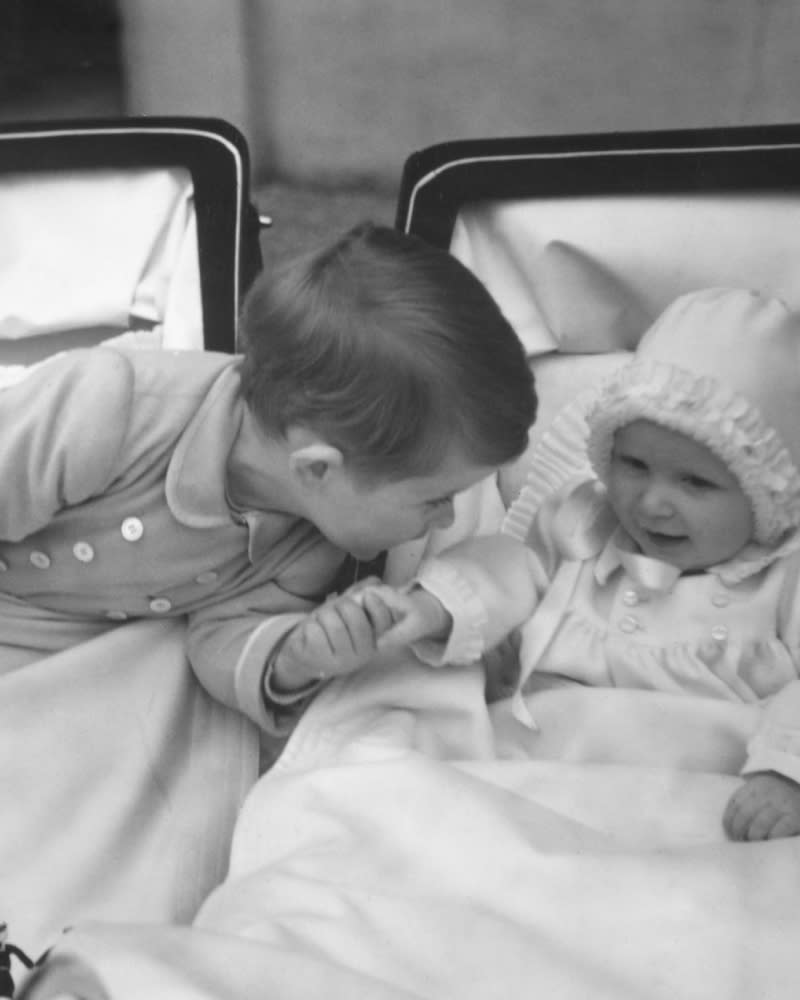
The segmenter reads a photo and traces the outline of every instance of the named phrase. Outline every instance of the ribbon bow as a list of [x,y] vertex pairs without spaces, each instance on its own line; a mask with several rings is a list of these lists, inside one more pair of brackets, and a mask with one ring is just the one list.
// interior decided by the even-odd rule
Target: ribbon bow
[[663,561],[640,554],[626,551],[618,548],[619,561],[630,578],[640,587],[649,593],[665,594],[671,590],[680,575],[680,570],[674,566]]

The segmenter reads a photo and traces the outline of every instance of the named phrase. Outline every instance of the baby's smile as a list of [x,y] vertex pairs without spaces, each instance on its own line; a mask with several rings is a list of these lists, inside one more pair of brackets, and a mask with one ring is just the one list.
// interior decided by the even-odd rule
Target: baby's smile
[[637,540],[644,554],[651,556],[669,559],[672,554],[677,550],[691,541],[685,533],[673,533],[645,528],[640,526],[637,535]]

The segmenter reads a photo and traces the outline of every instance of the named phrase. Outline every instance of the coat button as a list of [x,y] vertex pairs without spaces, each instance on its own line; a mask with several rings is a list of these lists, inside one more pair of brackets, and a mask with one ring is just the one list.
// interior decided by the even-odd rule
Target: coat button
[[711,600],[713,605],[720,608],[728,606],[730,602],[729,596],[723,593],[718,593],[713,595]]
[[169,612],[173,606],[169,599],[161,597],[150,600],[149,605],[150,610],[158,614],[163,614]]
[[196,575],[195,582],[202,585],[214,583],[218,578],[219,575],[217,571],[209,570]]
[[121,527],[121,533],[123,538],[129,542],[135,542],[141,539],[144,533],[144,527],[142,521],[136,517],[130,517],[123,520]]
[[635,632],[640,627],[637,619],[632,616],[624,616],[619,622],[619,627],[621,631],[629,634]]
[[79,562],[88,563],[92,561],[94,557],[94,550],[91,544],[85,541],[78,541],[73,546],[73,555]]
[[727,627],[723,625],[713,626],[711,630],[711,637],[717,641],[723,641],[728,638],[729,631]]
[[110,620],[119,621],[123,621],[127,620],[128,616],[124,611],[113,610],[106,612],[106,618]]
[[625,605],[631,607],[638,605],[639,601],[639,595],[634,589],[626,589],[622,596],[622,600]]
[[50,557],[45,553],[39,550],[35,550],[30,553],[29,559],[31,564],[35,567],[41,569],[47,569],[51,564]]

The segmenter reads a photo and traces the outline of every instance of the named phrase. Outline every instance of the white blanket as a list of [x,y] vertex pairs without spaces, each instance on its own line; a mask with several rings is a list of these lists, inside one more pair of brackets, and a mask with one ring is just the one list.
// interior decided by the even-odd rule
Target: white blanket
[[9,939],[33,957],[52,944],[64,927],[86,919],[189,923],[207,894],[225,875],[235,817],[257,771],[257,737],[250,723],[212,700],[197,683],[185,657],[181,622],[141,622],[124,626],[0,677],[0,920],[8,924]]
[[751,845],[726,843],[719,820],[759,709],[647,692],[566,688],[542,692],[528,700],[539,731],[520,726],[503,704],[487,712],[477,669],[433,670],[409,663],[335,682],[312,705],[275,768],[256,784],[237,820],[229,877],[205,902],[192,929],[81,925],[57,946],[54,965],[31,984],[29,998],[55,997],[78,974],[85,987],[81,996],[215,998],[413,998],[429,1000],[490,1000],[530,995],[555,1000],[690,1000],[788,1000],[795,997],[800,973],[800,840]]

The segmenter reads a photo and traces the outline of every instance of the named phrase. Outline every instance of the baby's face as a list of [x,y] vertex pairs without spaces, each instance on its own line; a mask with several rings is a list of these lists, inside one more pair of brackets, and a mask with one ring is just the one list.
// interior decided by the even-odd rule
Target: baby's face
[[637,420],[619,429],[615,435],[608,481],[609,500],[622,525],[644,554],[671,564],[683,572],[704,569],[732,558],[752,539],[753,519],[750,502],[725,464],[708,448],[691,438],[646,420]]

